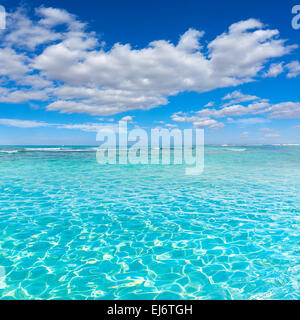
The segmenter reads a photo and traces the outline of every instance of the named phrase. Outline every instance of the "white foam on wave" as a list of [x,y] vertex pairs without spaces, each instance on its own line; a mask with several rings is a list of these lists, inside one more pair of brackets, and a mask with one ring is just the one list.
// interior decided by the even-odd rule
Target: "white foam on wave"
[[246,149],[238,148],[226,148],[225,150],[236,152],[242,152],[246,151]]
[[27,151],[31,151],[48,152],[89,152],[94,151],[98,148],[88,148],[76,149],[61,147],[55,147],[51,148],[47,147],[42,148],[36,147],[38,148],[26,148],[23,150]]
[[97,150],[97,148],[88,148],[86,149],[62,149],[59,151],[66,152],[92,152]]
[[28,151],[58,151],[62,149],[60,148],[26,148],[23,150]]
[[6,153],[10,154],[17,153],[20,151],[18,150],[0,150],[0,153]]

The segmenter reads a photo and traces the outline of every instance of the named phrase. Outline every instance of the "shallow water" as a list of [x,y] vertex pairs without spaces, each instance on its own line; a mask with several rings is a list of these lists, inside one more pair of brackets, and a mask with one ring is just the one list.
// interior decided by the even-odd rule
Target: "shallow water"
[[299,231],[300,195],[300,147],[272,147],[205,147],[205,170],[201,176],[186,176],[183,165],[98,165],[94,149],[77,147],[72,150],[62,148],[55,150],[36,150],[12,147],[0,149],[0,298],[5,299],[221,299],[300,299]]

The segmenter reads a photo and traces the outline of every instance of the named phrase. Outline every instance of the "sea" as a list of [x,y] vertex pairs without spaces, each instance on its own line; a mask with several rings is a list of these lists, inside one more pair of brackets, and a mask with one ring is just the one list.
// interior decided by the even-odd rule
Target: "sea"
[[206,146],[204,153],[204,171],[198,175],[186,175],[185,164],[101,164],[96,160],[96,147],[66,146],[0,146],[0,299],[151,299],[225,300],[256,299],[300,299],[300,146]]

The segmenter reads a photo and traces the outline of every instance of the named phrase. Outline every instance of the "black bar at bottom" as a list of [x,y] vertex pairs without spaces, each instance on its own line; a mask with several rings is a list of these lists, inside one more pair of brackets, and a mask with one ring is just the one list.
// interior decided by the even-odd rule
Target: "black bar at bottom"
[[0,301],[0,307],[1,313],[6,308],[10,317],[19,312],[23,315],[29,315],[40,314],[39,308],[41,307],[44,315],[57,318],[65,314],[69,316],[69,312],[88,315],[93,314],[93,319],[105,319],[103,320],[116,319],[209,319],[213,317],[235,316],[239,317],[247,315],[249,317],[257,317],[257,307],[263,307],[267,311],[278,312],[286,310],[291,311],[291,307],[299,307],[299,301],[203,301],[156,300],[152,301],[138,300],[121,300],[110,301],[104,300],[90,301],[72,301],[68,300],[42,301]]

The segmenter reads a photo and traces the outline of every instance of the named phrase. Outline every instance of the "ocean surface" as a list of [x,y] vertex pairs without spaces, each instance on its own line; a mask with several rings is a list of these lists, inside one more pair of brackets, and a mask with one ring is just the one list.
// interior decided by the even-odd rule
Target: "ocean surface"
[[196,176],[185,175],[185,165],[101,165],[96,162],[96,149],[84,147],[0,147],[0,299],[300,299],[300,146],[273,146],[205,147],[205,168],[203,174]]

